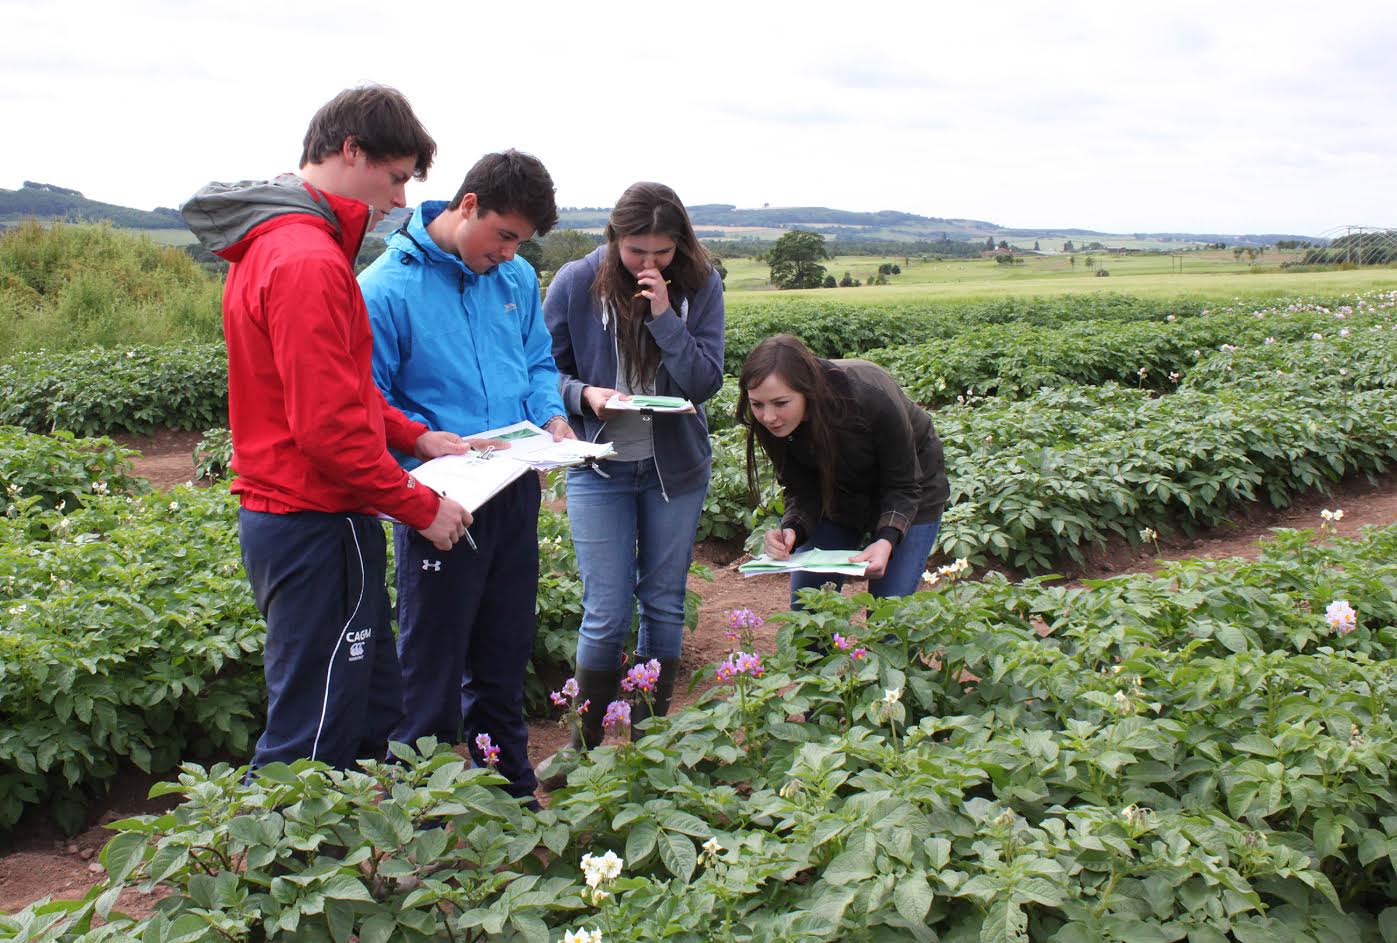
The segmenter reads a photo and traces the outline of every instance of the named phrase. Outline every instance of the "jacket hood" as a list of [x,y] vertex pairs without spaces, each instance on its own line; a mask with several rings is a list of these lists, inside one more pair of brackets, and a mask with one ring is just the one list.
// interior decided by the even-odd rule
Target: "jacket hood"
[[295,174],[285,174],[269,181],[245,181],[208,184],[179,208],[189,229],[209,251],[235,262],[244,254],[250,236],[270,221],[284,218],[286,222],[294,221],[292,217],[309,215],[324,223],[351,258],[356,255],[365,231],[369,213],[367,205],[317,189]]

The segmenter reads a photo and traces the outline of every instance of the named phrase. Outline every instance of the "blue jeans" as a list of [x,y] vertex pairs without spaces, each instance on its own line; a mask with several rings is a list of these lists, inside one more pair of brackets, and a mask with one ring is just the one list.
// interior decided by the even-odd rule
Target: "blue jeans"
[[[912,594],[916,589],[936,541],[940,522],[939,516],[935,522],[912,525],[894,549],[882,577],[869,581],[869,592],[876,598],[899,597]],[[809,542],[797,548],[798,552],[814,549],[864,549],[863,533],[821,517]],[[839,574],[812,573],[801,571],[791,575],[791,608],[799,609],[797,594],[800,589],[820,587],[829,582],[841,588],[845,578]]]
[[577,650],[577,667],[610,671],[620,665],[638,600],[640,609],[638,655],[642,660],[679,657],[682,639],[685,591],[697,525],[708,486],[666,497],[652,459],[636,462],[605,461],[600,468],[609,478],[588,467],[570,469],[567,476],[567,509],[583,587],[583,613]]

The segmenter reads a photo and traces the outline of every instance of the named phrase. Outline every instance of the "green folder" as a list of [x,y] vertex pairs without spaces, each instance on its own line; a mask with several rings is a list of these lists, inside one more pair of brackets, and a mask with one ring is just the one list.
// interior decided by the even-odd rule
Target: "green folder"
[[629,402],[634,405],[641,408],[676,409],[681,409],[689,405],[689,401],[681,397],[654,395],[631,395]]
[[774,560],[763,554],[738,567],[738,571],[745,576],[751,576],[801,571],[861,576],[866,572],[867,562],[850,562],[849,558],[859,552],[852,550],[825,550],[815,549],[792,555],[784,560]]

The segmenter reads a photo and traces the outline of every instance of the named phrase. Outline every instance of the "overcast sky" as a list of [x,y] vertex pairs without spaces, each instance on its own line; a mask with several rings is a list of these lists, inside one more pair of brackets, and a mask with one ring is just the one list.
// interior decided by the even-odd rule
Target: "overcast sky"
[[240,2],[0,0],[0,114],[6,134],[0,152],[0,188],[35,180],[79,189],[94,199],[146,209],[179,203],[206,181],[263,178],[295,169],[306,124],[316,108],[344,87],[375,80],[404,90],[440,146],[430,180],[409,187],[410,201],[449,196],[478,155],[511,146],[534,152],[550,166],[562,206],[610,206],[628,184],[643,178],[669,183],[687,203],[822,205],[851,210],[891,209],[1019,227],[1076,227],[1103,231],[1288,232],[1315,235],[1348,224],[1397,226],[1397,5],[1389,0],[1223,3],[936,2],[829,4],[715,0],[622,4],[567,2]]

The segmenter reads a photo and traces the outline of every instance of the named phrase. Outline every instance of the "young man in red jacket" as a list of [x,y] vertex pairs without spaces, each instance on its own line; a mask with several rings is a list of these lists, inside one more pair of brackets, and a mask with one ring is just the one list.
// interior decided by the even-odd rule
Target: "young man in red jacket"
[[186,222],[207,248],[231,262],[222,303],[229,363],[229,413],[243,561],[260,610],[268,623],[264,660],[269,697],[267,726],[256,747],[253,768],[307,757],[343,768],[379,750],[401,714],[401,678],[389,622],[384,531],[376,514],[386,514],[412,527],[443,551],[451,548],[472,520],[465,508],[418,485],[389,454],[389,446],[425,458],[466,451],[468,445],[454,433],[430,430],[387,404],[371,378],[372,333],[352,266],[366,232],[385,212],[405,205],[405,182],[425,178],[437,148],[401,94],[377,85],[344,91],[316,112],[305,138],[299,172],[267,181],[208,185],[181,208]]

